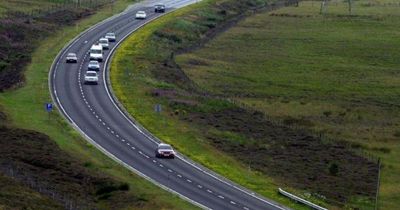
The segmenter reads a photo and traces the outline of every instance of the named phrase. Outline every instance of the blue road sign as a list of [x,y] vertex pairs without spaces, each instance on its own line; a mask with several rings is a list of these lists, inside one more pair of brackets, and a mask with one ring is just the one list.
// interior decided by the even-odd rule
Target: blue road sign
[[50,103],[46,103],[45,106],[47,112],[48,112],[52,111],[53,107],[54,106]]

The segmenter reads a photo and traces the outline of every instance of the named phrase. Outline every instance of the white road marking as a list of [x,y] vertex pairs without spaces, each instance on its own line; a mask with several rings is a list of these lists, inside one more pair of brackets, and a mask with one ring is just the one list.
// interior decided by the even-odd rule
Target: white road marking
[[197,185],[197,187],[201,189],[202,188],[203,188],[201,185]]
[[190,183],[193,182],[189,179],[185,180]]
[[235,205],[237,204],[233,201],[231,201],[229,202],[233,205]]
[[177,176],[180,178],[182,178],[182,175],[178,174]]
[[208,189],[207,188],[207,192],[212,193],[212,191]]
[[219,195],[218,197],[222,199],[224,199],[224,196]]

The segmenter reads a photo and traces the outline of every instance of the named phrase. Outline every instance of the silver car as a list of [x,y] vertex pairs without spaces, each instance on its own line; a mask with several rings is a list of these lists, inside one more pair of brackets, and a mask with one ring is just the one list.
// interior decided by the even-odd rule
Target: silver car
[[99,78],[97,72],[95,71],[87,71],[84,76],[84,83],[87,84],[96,84],[97,86]]
[[74,53],[68,53],[66,57],[66,63],[77,63],[77,59],[78,61],[77,56],[75,53]]
[[138,11],[135,16],[136,19],[146,19],[147,16],[145,11]]
[[105,50],[109,49],[109,40],[106,38],[101,38],[99,41],[99,46],[100,44],[103,48],[103,50]]
[[172,147],[171,146],[167,144],[162,143],[160,144],[159,144],[155,152],[155,156],[158,158],[174,158],[176,154]]
[[109,42],[115,42],[116,40],[116,38],[115,33],[110,32],[106,34],[105,37],[106,38],[107,38]]
[[88,70],[95,71],[99,71],[100,69],[100,63],[96,60],[90,60],[88,64]]

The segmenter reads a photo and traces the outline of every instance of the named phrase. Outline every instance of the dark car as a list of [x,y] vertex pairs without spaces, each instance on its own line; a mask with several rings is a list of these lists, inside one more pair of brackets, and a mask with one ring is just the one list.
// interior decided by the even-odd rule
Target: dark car
[[155,11],[154,9],[155,13],[164,13],[165,11],[165,5],[161,4],[157,4],[156,6],[155,4]]
[[174,158],[175,156],[175,152],[170,145],[161,143],[162,144],[159,144],[155,152],[155,156],[158,158]]

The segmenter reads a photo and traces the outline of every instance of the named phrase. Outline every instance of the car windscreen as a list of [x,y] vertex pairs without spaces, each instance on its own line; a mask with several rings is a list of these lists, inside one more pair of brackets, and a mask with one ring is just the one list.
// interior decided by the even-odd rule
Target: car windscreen
[[101,43],[108,43],[108,40],[106,39],[102,39],[98,41]]
[[87,76],[94,77],[98,75],[95,73],[89,72],[88,71]]
[[97,54],[101,54],[102,52],[102,50],[96,49],[91,49],[90,53]]
[[76,57],[76,54],[72,53],[70,53],[66,56],[71,57]]
[[96,61],[91,61],[90,60],[89,65],[97,65],[100,64]]
[[107,33],[106,36],[113,36],[111,37],[115,36],[114,33]]
[[160,144],[159,149],[168,150],[172,150],[172,147],[167,145],[161,145]]

